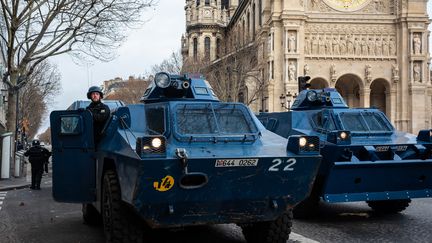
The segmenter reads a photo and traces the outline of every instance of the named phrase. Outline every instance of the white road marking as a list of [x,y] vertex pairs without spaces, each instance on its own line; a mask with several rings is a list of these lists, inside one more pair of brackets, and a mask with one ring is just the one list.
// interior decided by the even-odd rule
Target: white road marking
[[[0,192],[0,205],[1,205],[3,205],[3,201],[1,200],[4,200],[6,196],[7,192]],[[0,210],[3,208],[0,206]]]
[[301,243],[319,243],[319,241],[316,241],[303,236],[299,234],[297,234],[293,232],[291,232],[289,236],[289,240],[298,243],[296,242]]

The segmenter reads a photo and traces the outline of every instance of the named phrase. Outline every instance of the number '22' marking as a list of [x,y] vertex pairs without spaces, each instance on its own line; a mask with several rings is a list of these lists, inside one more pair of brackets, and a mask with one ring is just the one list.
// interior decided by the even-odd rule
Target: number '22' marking
[[[277,158],[279,159],[274,159],[272,162],[273,165],[268,169],[268,171],[277,172],[275,171],[280,171],[280,166],[283,162],[282,159]],[[296,164],[296,160],[295,158],[291,158],[287,160],[286,160],[284,164],[288,164],[283,168],[283,171],[294,171],[294,170],[293,166]]]

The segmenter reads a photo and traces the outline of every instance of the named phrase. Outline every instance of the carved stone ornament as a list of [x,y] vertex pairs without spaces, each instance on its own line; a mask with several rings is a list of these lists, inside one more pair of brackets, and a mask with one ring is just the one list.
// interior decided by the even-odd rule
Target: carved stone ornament
[[398,64],[392,64],[392,79],[394,83],[398,83],[399,79],[399,71]]
[[290,61],[288,67],[288,73],[289,81],[295,81],[296,79],[296,67],[293,61]]
[[413,41],[413,53],[417,55],[421,54],[422,41],[421,40],[421,34],[414,34]]
[[308,64],[305,64],[304,67],[304,75],[306,76],[310,74],[310,69]]
[[414,82],[422,82],[421,77],[421,64],[419,63],[414,63],[413,68],[413,74]]
[[392,14],[396,8],[396,1],[380,0],[309,0],[308,5],[308,10],[311,11],[328,12],[332,13],[349,12],[374,13],[379,13]]
[[330,78],[332,82],[336,82],[337,79],[336,68],[335,64],[331,64],[330,69]]
[[365,67],[365,78],[368,83],[372,81],[371,65],[369,64],[368,63]]

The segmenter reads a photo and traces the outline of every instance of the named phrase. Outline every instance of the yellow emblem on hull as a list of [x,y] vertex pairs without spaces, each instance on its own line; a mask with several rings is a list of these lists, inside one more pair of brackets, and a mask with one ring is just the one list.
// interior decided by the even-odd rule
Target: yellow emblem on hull
[[153,182],[153,186],[157,191],[164,192],[170,190],[174,185],[174,179],[172,176],[168,175],[164,177],[160,182],[158,181]]

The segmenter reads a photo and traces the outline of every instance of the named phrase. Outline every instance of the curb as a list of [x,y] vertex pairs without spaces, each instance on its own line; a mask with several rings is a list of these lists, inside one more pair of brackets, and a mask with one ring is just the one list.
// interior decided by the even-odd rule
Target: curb
[[0,191],[9,191],[14,190],[21,189],[25,188],[30,187],[30,184],[25,184],[27,185],[18,185],[8,186],[0,188]]

